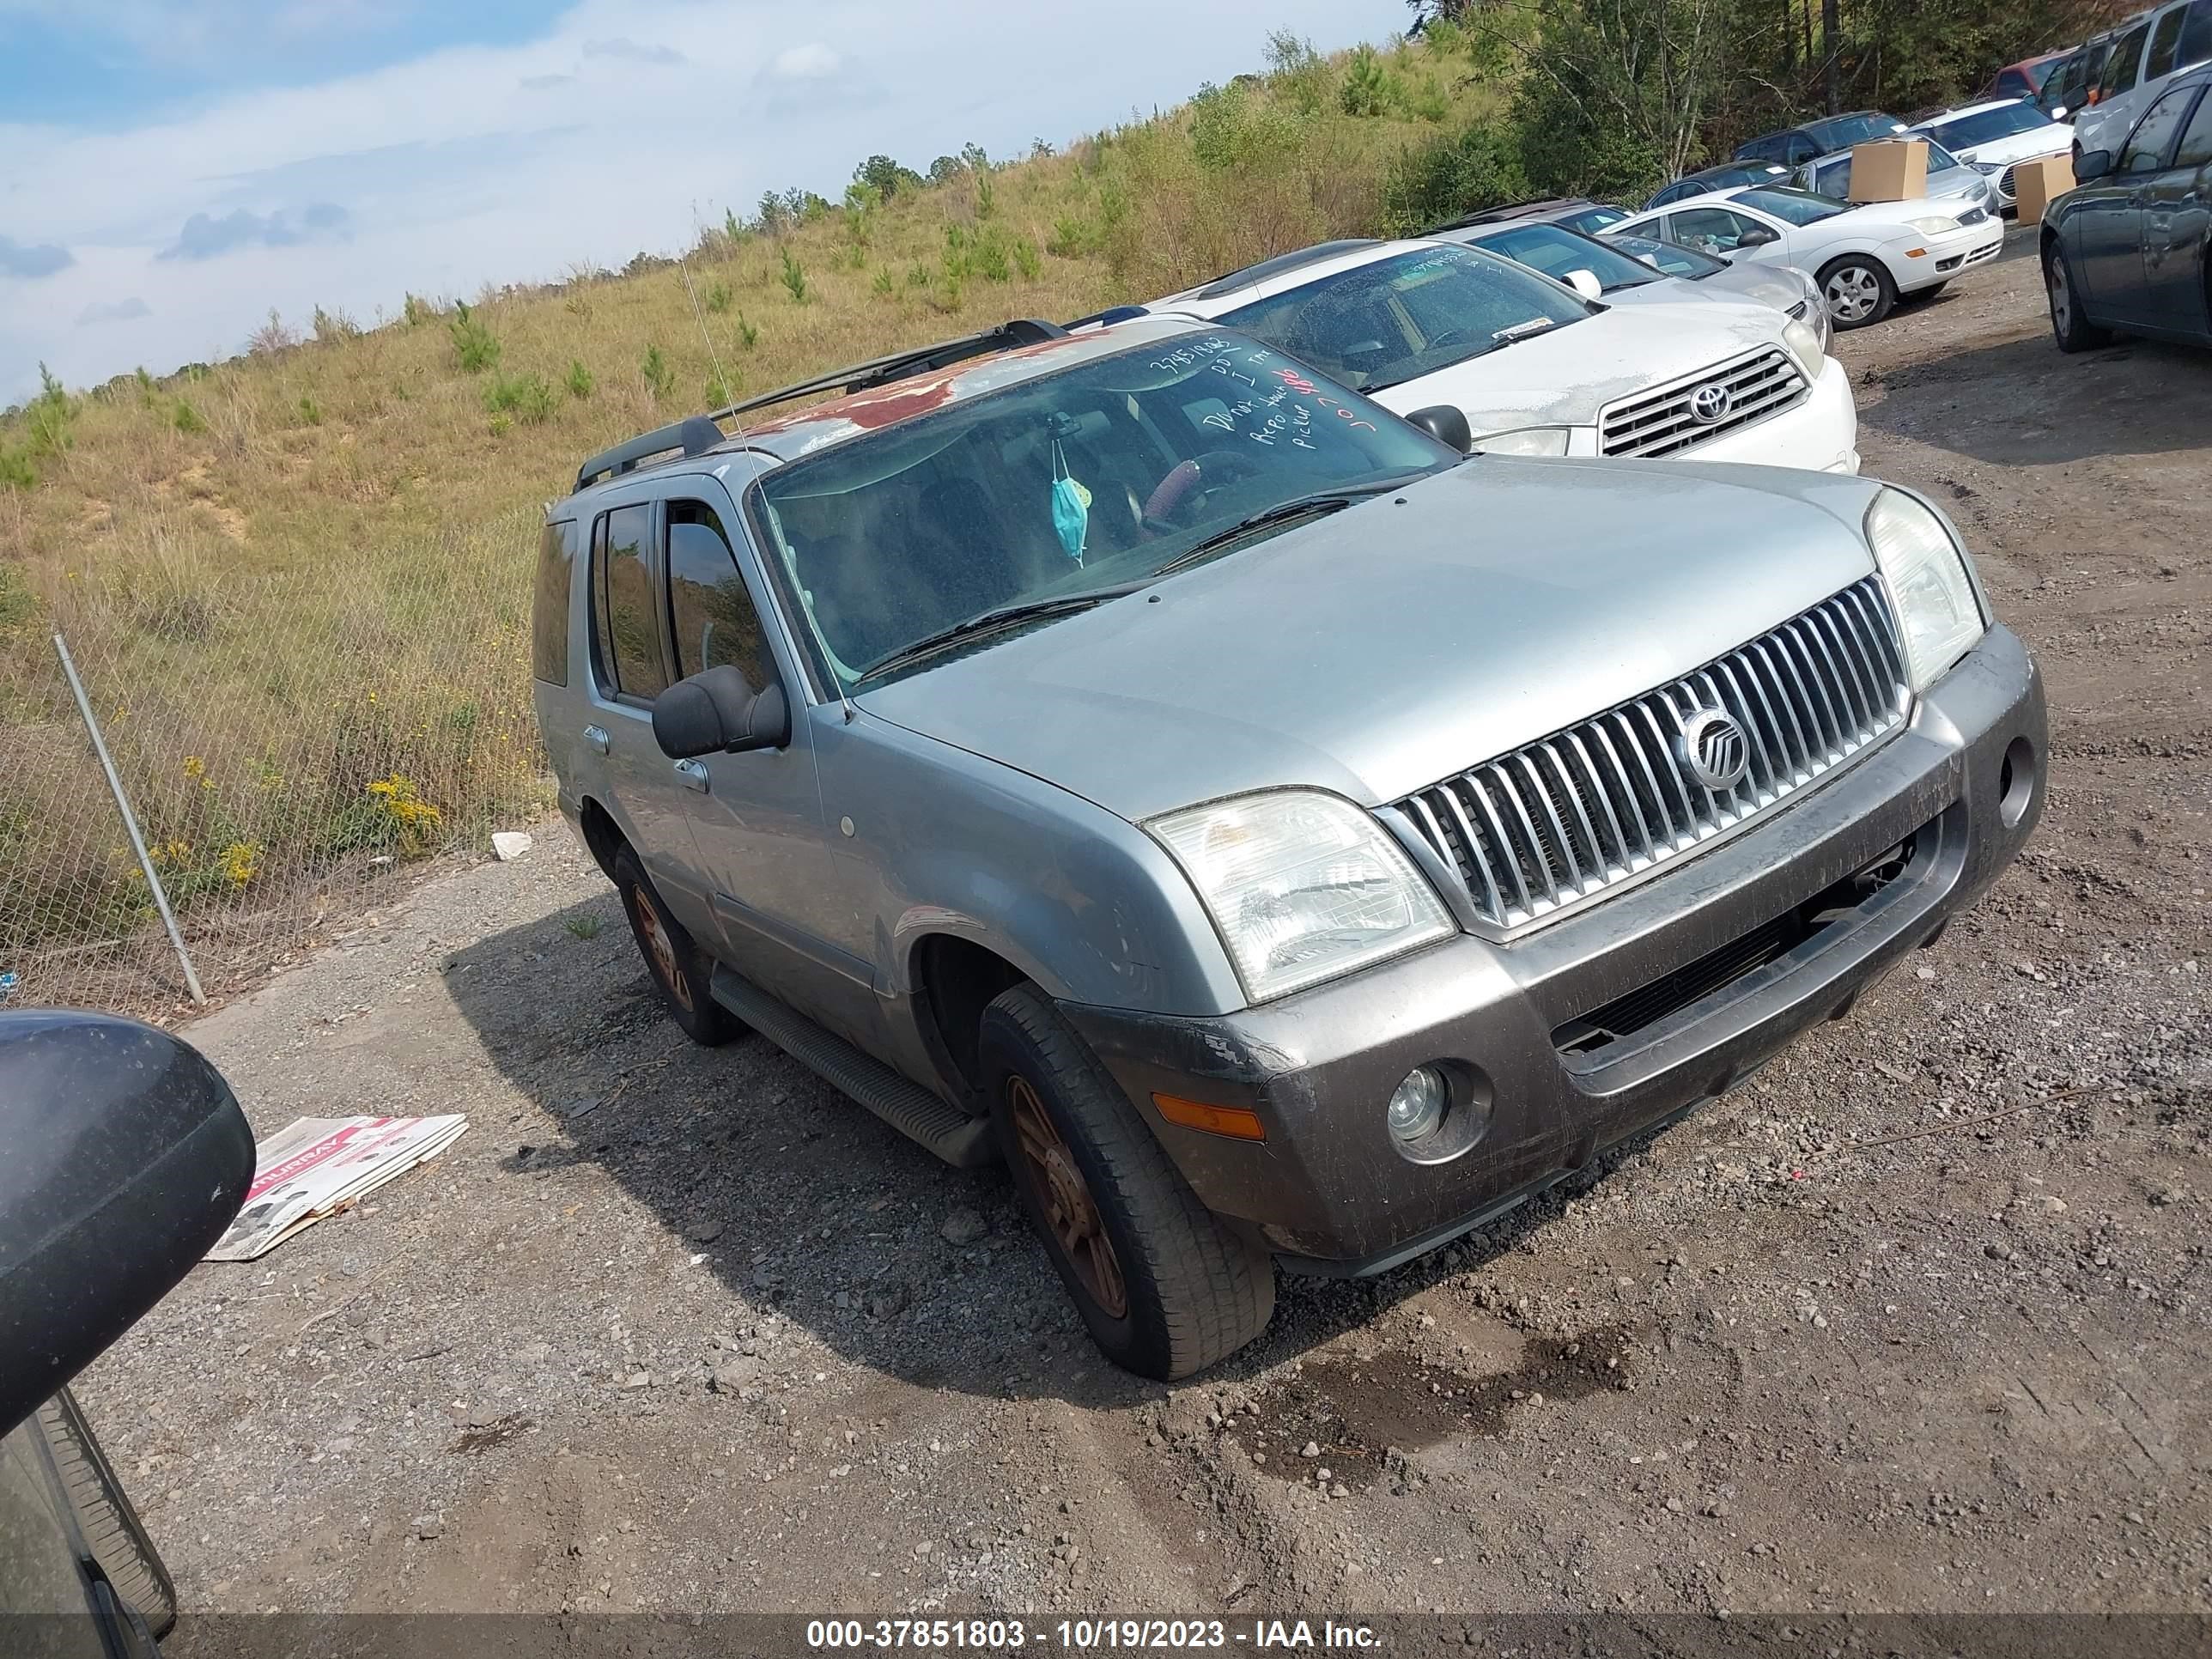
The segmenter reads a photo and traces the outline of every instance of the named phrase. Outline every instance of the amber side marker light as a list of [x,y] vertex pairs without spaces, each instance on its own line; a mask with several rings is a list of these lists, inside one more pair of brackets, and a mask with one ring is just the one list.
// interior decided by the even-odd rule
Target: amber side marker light
[[1265,1140],[1265,1127],[1256,1114],[1247,1109],[1217,1106],[1156,1092],[1151,1097],[1156,1107],[1167,1121],[1185,1127],[1222,1136],[1255,1141]]

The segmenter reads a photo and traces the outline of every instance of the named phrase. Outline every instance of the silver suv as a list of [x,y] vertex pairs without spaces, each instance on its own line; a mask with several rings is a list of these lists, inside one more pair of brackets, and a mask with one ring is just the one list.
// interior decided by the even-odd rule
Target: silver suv
[[878,362],[646,435],[590,462],[545,525],[536,602],[536,703],[566,811],[617,886],[670,1012],[702,1042],[750,1025],[950,1163],[1007,1158],[1021,1199],[1097,1344],[1121,1365],[1159,1379],[1188,1375],[1250,1341],[1270,1318],[1276,1265],[1333,1275],[1377,1273],[1492,1219],[1633,1135],[1735,1086],[1806,1026],[1836,1017],[1988,885],[2039,817],[2046,727],[2039,678],[2018,638],[1996,623],[1954,530],[1918,495],[1856,477],[1723,465],[1464,456],[1452,409],[1401,419],[1278,351],[1218,325],[1150,317],[1075,333],[1029,322]]

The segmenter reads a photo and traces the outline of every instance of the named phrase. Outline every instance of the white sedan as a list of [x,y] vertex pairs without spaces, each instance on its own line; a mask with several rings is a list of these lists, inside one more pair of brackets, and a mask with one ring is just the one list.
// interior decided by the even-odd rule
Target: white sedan
[[1590,295],[1600,285],[1586,270],[1573,286],[1486,252],[1438,240],[1337,242],[1279,257],[1153,303],[1148,309],[1224,321],[1352,386],[1401,416],[1425,410],[1465,416],[1464,441],[1485,453],[1732,461],[1856,473],[1856,413],[1845,368],[1825,353],[1813,327],[1765,304],[1686,296],[1679,302],[1613,306]]
[[1711,193],[1622,222],[1601,234],[1655,236],[1729,259],[1792,265],[1814,273],[1838,330],[1863,326],[1886,317],[1901,295],[1931,294],[1967,268],[1996,258],[2004,239],[2002,221],[1981,209],[1923,198],[1854,206],[1794,188],[1756,186]]
[[2071,124],[2053,120],[2033,103],[2021,100],[1991,100],[1957,108],[1920,123],[1910,130],[1948,148],[1958,159],[1993,181],[2000,211],[2012,211],[2015,206],[2014,169],[2021,161],[2071,153],[2075,132]]

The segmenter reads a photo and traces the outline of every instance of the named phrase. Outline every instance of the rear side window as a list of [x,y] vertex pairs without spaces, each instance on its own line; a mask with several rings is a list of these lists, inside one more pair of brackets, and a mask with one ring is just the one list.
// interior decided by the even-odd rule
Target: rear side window
[[651,509],[643,504],[613,510],[599,520],[594,536],[592,575],[597,668],[602,690],[627,699],[650,702],[670,684],[663,658],[648,549]]
[[2144,25],[2131,30],[2115,44],[2107,64],[2103,88],[2105,96],[2111,97],[2130,90],[2137,84],[2148,26]]
[[2195,0],[2188,9],[2177,55],[2177,62],[2185,67],[2212,58],[2212,0]]
[[2160,15],[2154,24],[2144,69],[2146,79],[2155,79],[2168,74],[2174,67],[2179,43],[2188,9],[2186,6],[2176,5]]
[[575,526],[574,520],[558,520],[547,523],[542,532],[533,607],[533,676],[537,679],[559,687],[568,684],[568,641]]
[[739,667],[754,690],[763,689],[777,677],[764,641],[760,617],[741,574],[725,529],[714,509],[702,501],[672,501],[668,504],[666,547],[672,638],[677,656],[674,672],[679,679],[726,664]]

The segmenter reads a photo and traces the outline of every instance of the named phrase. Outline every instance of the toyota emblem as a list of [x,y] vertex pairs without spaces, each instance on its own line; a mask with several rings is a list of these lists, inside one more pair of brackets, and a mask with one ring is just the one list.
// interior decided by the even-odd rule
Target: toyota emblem
[[1709,383],[1696,389],[1690,398],[1690,409],[1693,418],[1701,424],[1713,424],[1723,419],[1730,411],[1733,401],[1732,393],[1724,384]]
[[1690,718],[1681,732],[1682,757],[1693,778],[1708,791],[1731,790],[1745,775],[1748,768],[1748,745],[1743,727],[1732,715],[1720,709],[1705,709]]

